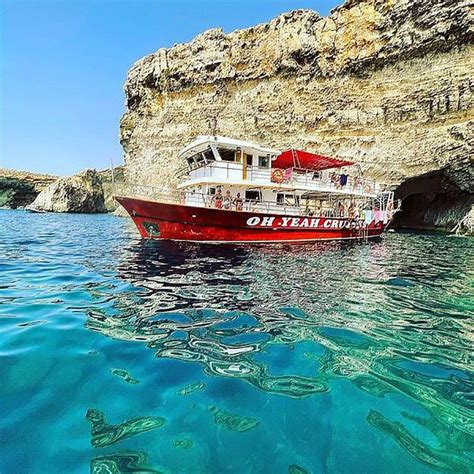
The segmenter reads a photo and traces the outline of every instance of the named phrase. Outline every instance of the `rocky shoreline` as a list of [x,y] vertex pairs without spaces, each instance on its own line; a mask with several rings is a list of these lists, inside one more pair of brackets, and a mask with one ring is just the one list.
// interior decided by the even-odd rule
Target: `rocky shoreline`
[[0,207],[13,208],[11,209],[22,208],[32,203],[38,194],[49,185],[59,178],[55,176],[8,169],[0,169]]
[[[0,207],[15,209],[26,208],[48,212],[87,213],[103,213],[116,211],[118,205],[113,198],[113,193],[111,173],[108,169],[100,171],[89,169],[70,177],[60,178],[56,176],[5,169],[0,169]],[[114,178],[117,185],[123,184],[123,167],[120,166],[114,169]]]

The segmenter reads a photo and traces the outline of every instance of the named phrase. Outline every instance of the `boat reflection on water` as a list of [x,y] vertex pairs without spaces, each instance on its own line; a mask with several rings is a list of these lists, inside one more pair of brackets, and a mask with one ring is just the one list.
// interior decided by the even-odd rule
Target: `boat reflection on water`
[[[253,360],[253,354],[260,353],[266,344],[290,344],[304,339],[306,330],[315,330],[318,325],[315,319],[305,317],[299,309],[277,307],[285,300],[291,299],[291,292],[297,290],[297,285],[291,288],[277,275],[267,275],[261,258],[281,258],[281,249],[216,246],[208,246],[147,241],[132,249],[131,257],[119,267],[120,276],[139,288],[138,292],[117,303],[118,314],[111,315],[91,311],[87,327],[119,339],[143,341],[159,356],[199,362],[204,365],[207,373],[215,375],[242,378],[263,390],[298,397],[329,390],[325,377],[309,378],[292,375],[274,377],[266,366]],[[318,249],[312,246],[314,256],[330,248],[337,249],[341,245],[325,244]],[[298,251],[293,245],[287,257],[297,258],[305,252],[303,245]],[[275,279],[280,279],[281,291],[274,291]]]
[[[297,398],[330,393],[334,379],[348,379],[361,390],[379,398],[392,394],[403,396],[419,405],[425,416],[404,412],[395,421],[374,408],[367,415],[368,423],[393,437],[397,443],[421,461],[436,469],[467,472],[469,463],[463,454],[472,445],[474,430],[470,413],[472,382],[469,378],[469,328],[462,313],[443,299],[440,285],[449,285],[450,272],[457,270],[447,266],[445,256],[438,252],[439,261],[424,269],[416,266],[410,255],[423,250],[400,246],[395,237],[366,245],[322,242],[315,245],[281,246],[221,246],[155,241],[139,242],[126,249],[118,271],[119,277],[130,285],[130,290],[115,295],[113,305],[95,306],[89,312],[87,327],[112,338],[143,343],[160,358],[170,358],[200,364],[208,375],[240,379],[265,392]],[[292,362],[275,367],[274,349],[284,348]],[[413,426],[425,434],[427,429],[437,440],[435,446],[426,441]],[[310,376],[296,373],[295,367],[311,365]],[[444,330],[447,323],[456,329],[450,332]]]

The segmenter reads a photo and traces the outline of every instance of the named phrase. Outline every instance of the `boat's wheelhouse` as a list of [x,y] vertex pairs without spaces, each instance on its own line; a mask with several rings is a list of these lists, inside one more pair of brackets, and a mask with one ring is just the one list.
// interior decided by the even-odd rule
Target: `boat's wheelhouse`
[[178,172],[178,176],[186,179],[179,187],[188,187],[196,183],[210,183],[251,181],[264,182],[269,181],[271,177],[272,160],[276,159],[279,151],[264,147],[248,142],[223,137],[203,136],[194,141],[181,152],[179,158],[186,163]]

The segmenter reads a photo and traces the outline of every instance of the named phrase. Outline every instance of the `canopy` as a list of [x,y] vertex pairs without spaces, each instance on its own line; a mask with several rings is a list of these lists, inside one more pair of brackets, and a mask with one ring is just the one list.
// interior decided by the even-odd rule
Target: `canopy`
[[293,167],[297,168],[308,169],[317,171],[327,169],[353,165],[353,162],[333,158],[298,150],[285,150],[272,162],[272,167],[284,169]]

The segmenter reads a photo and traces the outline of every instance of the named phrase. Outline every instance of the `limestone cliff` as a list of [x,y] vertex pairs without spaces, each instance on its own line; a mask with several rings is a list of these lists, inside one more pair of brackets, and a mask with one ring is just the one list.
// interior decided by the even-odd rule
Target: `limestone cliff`
[[[127,109],[121,121],[121,140],[125,155],[125,177],[130,182],[173,185],[177,151],[198,134],[216,133],[259,142],[276,148],[299,147],[357,161],[368,175],[394,188],[410,179],[428,176],[440,172],[442,187],[436,190],[443,197],[447,189],[455,188],[462,201],[461,211],[455,213],[443,225],[447,225],[468,207],[473,192],[474,118],[474,9],[472,0],[349,0],[324,18],[313,11],[299,10],[284,14],[266,24],[226,34],[220,29],[209,30],[188,43],[161,50],[138,61],[129,71],[125,87]],[[416,186],[407,186],[404,198],[418,194]]]

